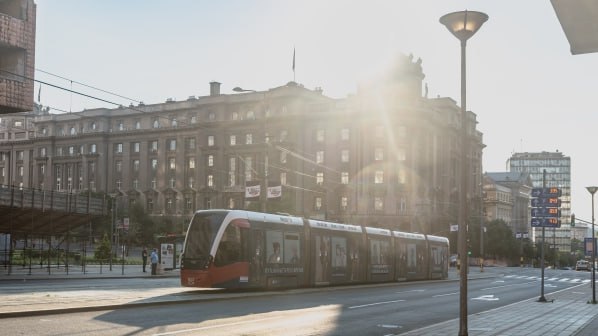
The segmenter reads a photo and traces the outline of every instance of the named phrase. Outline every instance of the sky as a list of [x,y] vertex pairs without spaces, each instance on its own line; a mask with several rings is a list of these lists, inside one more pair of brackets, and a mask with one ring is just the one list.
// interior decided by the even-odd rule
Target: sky
[[[598,54],[571,55],[570,47],[549,0],[464,1],[460,0],[319,0],[229,0],[215,1],[101,0],[37,0],[35,79],[98,97],[117,104],[127,105],[141,101],[148,104],[208,95],[210,81],[222,82],[221,93],[233,93],[232,88],[238,86],[245,89],[264,90],[283,85],[294,79],[309,89],[321,87],[325,95],[341,99],[355,92],[358,85],[388,68],[404,53],[421,59],[430,97],[450,97],[460,104],[460,42],[438,21],[442,15],[460,10],[482,11],[490,18],[467,43],[467,109],[477,114],[478,128],[484,135],[483,170],[487,172],[507,172],[506,162],[513,152],[559,151],[572,158],[572,210],[579,219],[591,220],[591,197],[584,187],[598,184],[593,144],[597,143],[596,84],[598,80]],[[35,100],[59,113],[101,107],[116,107],[108,102],[93,100],[45,85],[35,83]],[[92,89],[87,86],[118,94],[114,96]],[[296,57],[294,74],[292,70],[293,49]]]

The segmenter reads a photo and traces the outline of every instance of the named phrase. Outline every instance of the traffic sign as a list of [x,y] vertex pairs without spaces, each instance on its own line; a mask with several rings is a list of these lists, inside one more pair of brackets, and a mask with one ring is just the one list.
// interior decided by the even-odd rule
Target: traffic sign
[[558,197],[562,196],[562,192],[560,188],[551,187],[545,188],[533,188],[531,194],[532,197]]
[[553,217],[557,218],[561,216],[561,210],[557,208],[547,207],[536,207],[538,208],[533,208],[531,209],[531,213],[532,217]]
[[537,198],[533,198],[531,201],[532,207],[560,207],[561,205],[561,201],[559,198],[555,197],[539,197]]
[[560,219],[554,218],[544,217],[542,218],[532,218],[531,221],[531,226],[534,227],[543,227],[556,228],[560,227],[561,221]]

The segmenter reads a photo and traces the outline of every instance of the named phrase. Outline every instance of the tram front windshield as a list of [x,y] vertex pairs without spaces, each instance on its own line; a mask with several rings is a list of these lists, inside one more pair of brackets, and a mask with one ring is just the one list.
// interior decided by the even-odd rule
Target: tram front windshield
[[192,220],[187,234],[184,253],[184,259],[200,259],[207,258],[217,233],[227,212],[223,211],[215,212],[203,212],[195,214]]

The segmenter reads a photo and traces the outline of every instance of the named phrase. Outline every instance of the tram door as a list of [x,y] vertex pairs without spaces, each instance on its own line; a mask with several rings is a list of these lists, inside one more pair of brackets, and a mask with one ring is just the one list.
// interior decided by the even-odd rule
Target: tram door
[[263,230],[251,230],[251,237],[249,246],[250,256],[250,272],[249,281],[251,285],[260,286],[265,282],[264,268],[265,262],[265,254],[266,256],[264,232]]

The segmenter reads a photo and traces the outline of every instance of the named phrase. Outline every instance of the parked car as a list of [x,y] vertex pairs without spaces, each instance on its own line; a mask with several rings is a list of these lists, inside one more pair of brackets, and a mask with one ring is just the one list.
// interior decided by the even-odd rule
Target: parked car
[[584,260],[581,260],[577,261],[575,269],[577,271],[583,270],[587,271],[590,270],[590,264],[588,261]]

